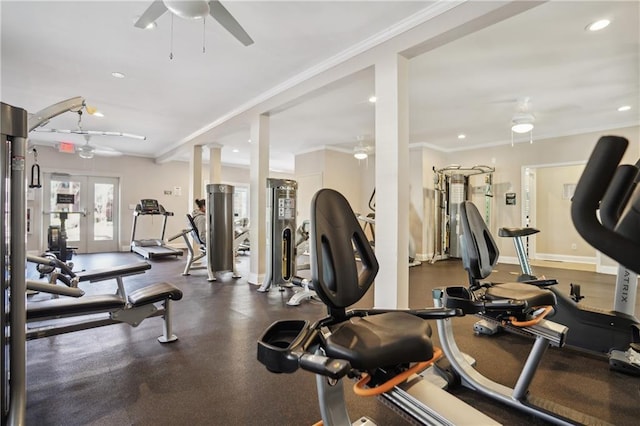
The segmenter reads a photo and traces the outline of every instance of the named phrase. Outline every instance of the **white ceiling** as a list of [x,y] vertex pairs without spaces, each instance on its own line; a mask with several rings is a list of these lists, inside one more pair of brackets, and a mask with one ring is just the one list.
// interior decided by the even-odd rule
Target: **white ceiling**
[[[139,30],[132,24],[151,2],[95,1],[58,2],[2,1],[1,6],[1,100],[34,112],[60,100],[80,95],[106,115],[102,118],[83,116],[83,129],[146,134],[146,141],[109,137],[94,137],[91,143],[131,154],[155,158],[184,142],[192,135],[273,88],[430,6],[435,2],[368,1],[362,2],[330,1],[222,1],[256,43],[245,48],[213,20],[205,21],[206,53],[202,54],[203,22],[174,19],[172,50],[169,14],[162,15],[155,30]],[[567,2],[554,0],[411,59],[410,63],[410,143],[425,143],[446,151],[511,142],[510,121],[520,97],[530,97],[536,119],[535,138],[542,138],[640,124],[640,14],[638,1]],[[323,146],[353,147],[359,135],[369,141],[374,135],[374,106],[366,100],[374,91],[373,69],[366,69],[271,114],[271,169],[292,171],[294,154]],[[223,145],[222,160],[228,164],[249,165],[249,125],[240,124],[225,130],[210,141]],[[31,140],[46,143],[63,140],[83,143],[81,136],[32,133]],[[76,128],[77,117],[70,112],[51,121],[48,128]],[[585,31],[585,25],[604,16],[613,23],[598,34]],[[111,71],[125,72],[126,79],[113,79]],[[618,106],[632,105],[630,112],[617,112]],[[457,134],[465,133],[468,138],[458,141]]]

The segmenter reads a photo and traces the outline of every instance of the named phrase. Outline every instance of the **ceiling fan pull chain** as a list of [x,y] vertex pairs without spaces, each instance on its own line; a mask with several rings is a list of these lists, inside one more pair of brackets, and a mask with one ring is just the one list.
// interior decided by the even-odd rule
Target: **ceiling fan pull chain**
[[170,46],[170,52],[169,59],[172,60],[174,56],[173,55],[173,28],[174,16],[175,15],[171,14],[171,23]]
[[206,21],[206,17],[204,17],[203,20],[203,42],[202,51],[203,55],[206,51],[205,46],[205,40],[206,40],[205,36],[205,32],[206,28],[205,25]]

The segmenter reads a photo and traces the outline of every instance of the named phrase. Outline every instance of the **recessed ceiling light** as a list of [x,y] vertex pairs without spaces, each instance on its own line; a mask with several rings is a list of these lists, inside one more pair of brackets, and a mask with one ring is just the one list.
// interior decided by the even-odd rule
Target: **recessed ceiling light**
[[604,19],[593,22],[586,27],[586,29],[593,32],[601,30],[605,28],[610,24],[610,20]]
[[125,78],[125,74],[124,74],[120,72],[112,72],[111,75],[115,78],[121,78],[119,79]]
[[100,118],[104,117],[104,114],[99,111],[96,111],[92,114],[90,115],[97,117],[102,117]]
[[371,103],[375,103],[377,99],[376,96],[370,96],[368,100]]
[[232,152],[234,153],[238,153],[239,151],[239,149],[233,149]]
[[464,134],[459,134],[458,137],[458,139],[462,139],[461,140],[466,138],[466,135]]
[[248,143],[252,143],[251,139],[248,139]]
[[619,107],[617,110],[620,112],[622,112],[631,110],[631,106],[627,105],[626,105]]

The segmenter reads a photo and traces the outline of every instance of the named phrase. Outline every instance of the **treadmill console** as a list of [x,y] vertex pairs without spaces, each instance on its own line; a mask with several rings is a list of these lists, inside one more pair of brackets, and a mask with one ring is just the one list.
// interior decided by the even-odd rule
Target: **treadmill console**
[[157,200],[153,199],[142,199],[136,207],[136,211],[140,214],[162,214],[164,210],[159,204]]

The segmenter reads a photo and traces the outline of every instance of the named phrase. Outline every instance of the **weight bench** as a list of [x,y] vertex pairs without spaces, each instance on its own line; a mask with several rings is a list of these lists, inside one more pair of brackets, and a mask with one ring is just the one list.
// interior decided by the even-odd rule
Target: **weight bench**
[[[172,284],[165,282],[152,284],[138,289],[127,294],[122,279],[126,276],[143,273],[151,267],[146,261],[133,264],[85,272],[78,275],[81,281],[95,282],[116,279],[118,286],[117,294],[90,295],[77,298],[60,298],[27,303],[27,322],[30,323],[69,317],[94,316],[77,322],[48,325],[43,325],[33,328],[27,328],[26,338],[29,340],[118,323],[126,323],[134,327],[138,326],[146,318],[157,316],[162,316],[164,321],[163,334],[157,339],[162,343],[174,342],[178,338],[172,333],[171,312],[171,301],[182,299],[182,291]],[[95,317],[95,314],[107,314],[100,317]]]

